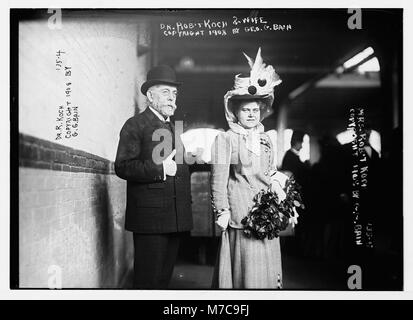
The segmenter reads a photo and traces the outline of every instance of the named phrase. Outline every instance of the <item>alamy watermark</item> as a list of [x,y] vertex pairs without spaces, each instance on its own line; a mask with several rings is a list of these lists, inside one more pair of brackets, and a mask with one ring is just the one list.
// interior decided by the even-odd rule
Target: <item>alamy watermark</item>
[[359,8],[350,8],[347,10],[348,14],[351,14],[347,21],[347,25],[350,30],[356,30],[354,29],[361,30],[362,28],[362,10]]
[[352,265],[348,267],[347,273],[350,274],[350,277],[348,278],[347,285],[350,290],[361,290],[362,288],[362,270],[360,266],[356,265]]
[[60,266],[56,265],[50,265],[47,272],[48,272],[48,288],[51,289],[61,289],[62,287],[62,270]]
[[60,9],[48,9],[48,14],[52,14],[51,15],[48,20],[48,28],[52,30],[61,29],[62,29],[62,10]]

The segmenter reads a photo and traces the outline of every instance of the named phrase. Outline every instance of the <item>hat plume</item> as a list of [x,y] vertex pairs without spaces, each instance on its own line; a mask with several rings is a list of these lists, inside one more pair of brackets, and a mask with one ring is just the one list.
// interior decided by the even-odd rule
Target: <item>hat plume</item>
[[254,62],[244,51],[243,53],[246,58],[251,69],[253,68]]

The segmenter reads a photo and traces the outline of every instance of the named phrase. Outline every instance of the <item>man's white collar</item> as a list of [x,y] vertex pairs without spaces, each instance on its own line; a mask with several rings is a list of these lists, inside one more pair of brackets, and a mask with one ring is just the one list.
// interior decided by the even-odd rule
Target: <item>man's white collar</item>
[[300,152],[293,148],[291,148],[291,150],[295,155],[300,156]]
[[170,117],[168,117],[165,121],[165,118],[156,110],[150,106],[148,106],[151,111],[163,122],[168,122],[170,121]]

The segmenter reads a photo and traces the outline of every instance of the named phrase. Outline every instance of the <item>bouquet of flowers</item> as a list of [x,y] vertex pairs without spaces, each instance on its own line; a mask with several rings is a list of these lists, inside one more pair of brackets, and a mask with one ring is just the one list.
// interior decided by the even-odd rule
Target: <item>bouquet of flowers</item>
[[253,236],[258,239],[262,240],[268,237],[269,240],[279,236],[280,231],[285,230],[290,223],[297,223],[298,214],[296,208],[300,208],[304,209],[304,205],[302,201],[301,190],[300,186],[292,176],[286,181],[284,191],[286,193],[281,196],[278,192],[272,191],[270,186],[267,190],[261,190],[254,198],[255,203],[247,216],[243,218],[241,222],[244,226],[244,233],[249,237]]

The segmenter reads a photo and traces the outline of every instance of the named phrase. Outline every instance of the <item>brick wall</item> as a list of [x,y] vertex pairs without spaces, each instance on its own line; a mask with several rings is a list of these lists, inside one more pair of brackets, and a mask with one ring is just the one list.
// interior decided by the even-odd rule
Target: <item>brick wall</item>
[[126,199],[125,197],[126,187],[124,182],[113,174],[113,162],[97,156],[26,135],[20,134],[19,141],[19,260],[20,287],[48,287],[50,266],[61,267],[63,287],[89,288],[102,287],[106,288],[123,286],[126,278],[132,267],[133,255],[131,235],[123,230]]
[[[19,286],[26,288],[47,288],[56,265],[61,270],[62,288],[117,288],[130,285],[124,282],[131,273],[133,262],[133,241],[130,233],[124,230],[124,214],[126,202],[126,183],[114,175],[113,166],[121,125],[138,110],[138,104],[143,100],[138,89],[147,71],[148,56],[138,54],[141,39],[148,41],[142,34],[147,32],[139,18],[122,19],[107,13],[91,16],[73,13],[66,15],[63,9],[62,30],[52,30],[47,27],[47,16],[33,20],[26,20],[19,23],[19,243]],[[58,115],[58,106],[68,100],[79,109],[78,135],[56,140],[56,119]],[[63,63],[72,68],[71,77],[55,69],[56,50],[66,51]],[[65,96],[65,83],[68,79],[72,84],[72,91],[69,98]]]
[[21,192],[19,196],[20,213],[19,240],[19,259],[20,263],[19,274],[20,287],[41,288],[48,287],[50,266],[58,265],[62,271],[62,286],[66,288],[96,288],[101,287],[110,288],[124,285],[123,281],[132,267],[133,252],[130,243],[130,236],[123,231],[124,190],[124,184],[116,178],[99,174],[46,171],[41,169],[21,168],[19,171]]

